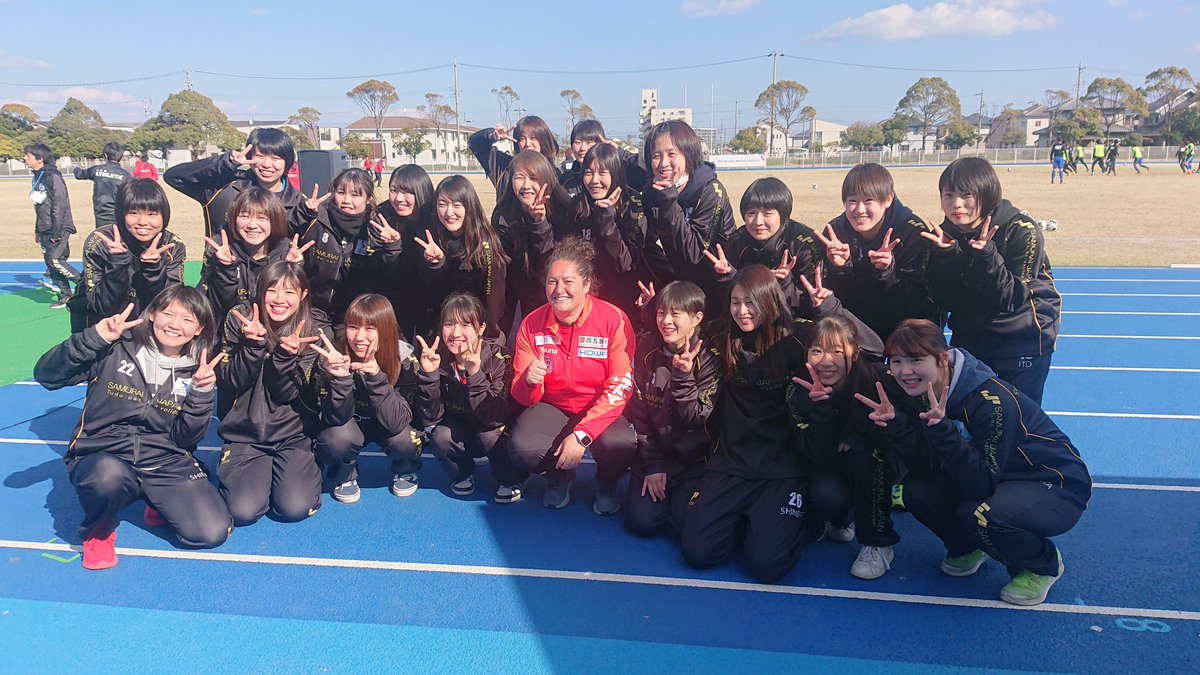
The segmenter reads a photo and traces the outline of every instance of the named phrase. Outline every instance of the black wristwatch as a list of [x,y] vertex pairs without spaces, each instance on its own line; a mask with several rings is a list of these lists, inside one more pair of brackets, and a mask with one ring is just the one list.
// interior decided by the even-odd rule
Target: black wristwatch
[[573,433],[578,441],[582,447],[587,448],[592,444],[593,440],[591,437],[581,430],[577,430],[573,432]]

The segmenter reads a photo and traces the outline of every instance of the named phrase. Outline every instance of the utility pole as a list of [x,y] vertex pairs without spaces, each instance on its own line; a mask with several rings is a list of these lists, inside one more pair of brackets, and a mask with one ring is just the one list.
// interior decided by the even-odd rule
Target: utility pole
[[982,129],[982,118],[984,110],[984,91],[981,87],[981,91],[976,94],[979,98],[979,109],[977,119],[977,141],[976,146],[978,150],[981,141]]
[[193,90],[193,86],[191,77],[192,73],[190,66],[185,68],[185,84],[186,90],[191,91]]
[[[768,136],[769,142],[768,153],[768,157],[773,156],[773,145],[775,133],[775,106],[774,95],[771,98],[771,111],[768,129]],[[777,73],[777,59],[781,54],[777,50],[773,50],[771,54],[772,60],[772,86],[776,83]]]
[[733,133],[736,134],[740,130],[738,127],[739,105],[739,101],[735,98],[735,107],[734,118]]
[[461,166],[461,160],[462,156],[461,149],[461,118],[459,110],[458,66],[456,58],[453,63],[455,112],[456,134],[456,165]]
[[1082,73],[1085,68],[1080,60],[1077,70],[1077,79],[1075,93],[1075,105],[1078,109],[1080,102],[1080,97],[1082,78]]

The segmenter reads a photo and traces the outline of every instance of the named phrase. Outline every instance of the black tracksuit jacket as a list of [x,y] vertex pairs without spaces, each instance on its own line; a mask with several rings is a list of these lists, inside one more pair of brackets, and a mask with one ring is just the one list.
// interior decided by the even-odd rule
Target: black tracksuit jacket
[[[647,258],[646,224],[640,202],[634,197],[606,209],[597,208],[588,194],[580,194],[570,208],[569,224],[556,234],[559,240],[574,235],[592,243],[596,251],[593,288],[595,295],[615,305],[631,317],[639,316],[636,300],[640,292],[636,282],[649,283],[657,279]],[[580,217],[580,208],[585,200],[588,207],[588,217]],[[661,257],[661,249],[655,244],[651,244],[657,251]]]
[[392,385],[383,371],[370,375],[352,372],[349,377],[331,379],[323,369],[317,368],[314,377],[312,389],[315,393],[317,401],[312,412],[318,416],[320,426],[324,428],[342,426],[352,419],[374,421],[387,437],[400,434],[406,427],[419,425],[414,416],[414,404],[416,385],[415,364],[411,356],[402,358],[402,367],[397,383]]
[[703,255],[705,251],[715,252],[716,244],[727,245],[736,229],[733,210],[725,187],[718,181],[714,166],[706,162],[695,169],[681,192],[673,187],[659,191],[648,184],[641,195],[647,222],[647,240],[659,242],[673,271],[671,278],[693,281],[708,294],[708,316],[719,316],[727,310],[723,291],[716,282],[711,262]]
[[[704,467],[712,446],[712,439],[706,426],[718,397],[721,378],[721,366],[714,349],[703,349],[697,356],[692,370],[685,373],[672,368],[672,355],[667,353],[661,336],[655,332],[644,337],[639,343],[634,362],[633,375],[637,393],[629,402],[626,412],[637,433],[637,466],[643,475],[659,473],[677,473],[691,467]],[[688,348],[695,345],[694,339]]]
[[[183,264],[186,259],[186,246],[181,238],[164,228],[159,242],[160,247],[173,242],[174,247],[163,253],[157,263],[143,263],[140,258],[146,247],[129,232],[122,223],[100,227],[90,233],[84,243],[82,279],[67,304],[71,313],[72,331],[77,332],[105,318],[121,312],[130,303],[134,304],[133,316],[137,316],[167,285],[183,283]],[[119,254],[111,254],[106,243],[97,235],[102,234],[110,239],[114,238],[117,227],[127,250]]]
[[448,417],[465,422],[482,433],[500,428],[507,424],[516,408],[510,393],[513,375],[512,359],[503,346],[490,339],[484,339],[480,354],[480,370],[472,376],[455,366],[454,357],[441,347],[442,364],[438,371],[427,373],[417,367],[417,378],[419,385],[418,402],[424,426],[435,426]]
[[286,259],[290,248],[290,242],[285,239],[276,243],[263,259],[255,259],[247,253],[242,242],[230,237],[229,244],[236,258],[233,264],[225,265],[217,260],[214,251],[210,248],[206,249],[198,287],[205,295],[211,303],[218,321],[223,321],[231,309],[242,303],[253,303],[257,301],[257,279],[262,270],[270,263]]
[[[290,355],[280,348],[269,349],[267,344],[246,340],[242,334],[240,321],[230,313],[224,324],[224,360],[217,370],[219,387],[233,398],[232,407],[221,421],[218,433],[225,442],[274,446],[311,430],[314,417],[305,405],[304,397],[311,382],[317,353],[304,347],[297,356]],[[349,377],[332,381],[348,389],[351,381]],[[249,312],[249,304],[241,304],[238,309],[244,316]],[[306,333],[313,334],[310,327],[306,327]]]
[[[759,264],[773,270],[781,264],[785,250],[795,262],[790,275],[779,282],[794,316],[812,315],[810,299],[799,279],[800,275],[806,277],[811,283],[815,283],[815,270],[821,263],[822,252],[811,229],[801,223],[790,220],[771,237],[761,243],[750,236],[746,228],[739,228],[724,247],[727,259],[733,268],[731,272],[718,278],[721,286],[728,288],[738,270],[750,265]],[[705,258],[704,262],[711,267],[711,263]]]
[[39,204],[35,204],[35,233],[56,238],[76,233],[68,194],[62,174],[55,166],[47,164],[38,172],[34,174],[31,183],[34,187],[33,191],[44,192],[47,197]]
[[[479,265],[467,270],[464,266],[462,239],[447,238],[440,244],[444,254],[443,259],[437,266],[430,265],[426,260],[419,270],[422,288],[428,301],[434,306],[439,308],[446,297],[455,292],[469,292],[481,300],[485,306],[486,326],[486,335],[493,338],[502,336],[506,305],[508,265],[491,248],[490,244],[484,243],[485,267]],[[544,304],[545,294],[543,290],[541,296]],[[537,288],[544,289],[544,283]]]
[[[258,185],[253,170],[243,171],[232,161],[228,152],[216,156],[182,164],[167,169],[163,176],[166,183],[201,204],[204,218],[206,236],[216,238],[216,233],[229,227],[226,215],[238,193]],[[289,212],[304,200],[304,196],[292,187],[284,177],[282,191],[276,193],[280,198],[285,208]]]
[[[869,240],[862,239],[854,230],[843,213],[829,222],[839,239],[850,246],[850,258],[844,266],[837,267],[825,260],[823,264],[823,280],[825,285],[836,293],[845,306],[878,334],[886,338],[899,322],[907,318],[926,318],[940,325],[945,325],[945,317],[931,296],[928,267],[931,244],[920,232],[932,232],[925,222],[897,199],[887,211],[877,233]],[[868,257],[868,252],[882,247],[884,234],[892,229],[892,238],[901,242],[893,251],[893,263],[884,270],[877,270]]]
[[1053,352],[1061,321],[1061,297],[1054,285],[1050,262],[1045,252],[1043,235],[1033,219],[1003,199],[993,213],[991,224],[1000,228],[981,252],[968,245],[975,233],[963,233],[948,220],[941,227],[956,242],[948,251],[932,246],[929,260],[931,292],[939,305],[950,313],[949,325],[953,332],[951,345],[965,348],[980,359],[1049,355]]
[[109,161],[103,164],[90,167],[86,169],[78,167],[74,168],[74,175],[77,180],[90,180],[94,182],[92,199],[93,203],[93,210],[96,226],[115,223],[115,207],[118,190],[128,181],[132,180],[131,174],[117,163]]
[[336,206],[331,203],[324,204],[318,212],[313,212],[302,202],[290,213],[289,230],[299,233],[301,246],[310,241],[316,242],[314,246],[305,252],[304,268],[309,280],[312,306],[333,325],[339,324],[346,309],[355,297],[363,293],[374,292],[386,295],[398,274],[402,250],[402,243],[383,244],[369,222],[375,216],[369,210],[353,221],[359,226],[353,231],[345,230],[331,212]]
[[522,214],[518,216],[500,213],[498,208],[493,217],[494,226],[507,255],[510,259],[506,272],[505,309],[500,328],[506,331],[517,328],[511,324],[515,318],[516,305],[520,301],[524,317],[546,302],[545,281],[546,261],[557,240],[556,231],[566,229],[562,223],[566,218],[557,214],[549,214],[545,220],[534,223],[528,215]]
[[92,327],[72,336],[43,355],[34,368],[35,380],[52,390],[88,381],[83,411],[65,457],[68,462],[77,457],[95,452],[107,452],[130,456],[134,462],[152,462],[154,458],[194,451],[207,432],[213,409],[213,390],[200,391],[190,385],[196,365],[176,370],[173,377],[156,388],[148,384],[135,357],[139,347],[131,335],[127,335],[110,345]]

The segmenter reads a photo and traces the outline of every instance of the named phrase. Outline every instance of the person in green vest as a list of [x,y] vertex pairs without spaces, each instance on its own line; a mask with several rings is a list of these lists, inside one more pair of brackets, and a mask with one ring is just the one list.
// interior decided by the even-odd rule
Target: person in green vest
[[1189,141],[1184,147],[1186,172],[1188,174],[1192,174],[1192,165],[1195,155],[1195,142]]
[[1099,164],[1103,172],[1105,168],[1105,145],[1102,141],[1102,139],[1097,139],[1092,146],[1092,160],[1090,168],[1090,174],[1094,175],[1095,167]]
[[1133,167],[1136,173],[1141,174],[1140,168],[1144,168],[1148,174],[1150,171],[1150,167],[1145,162],[1143,158],[1143,150],[1140,143],[1132,144],[1131,151],[1131,155],[1133,162]]

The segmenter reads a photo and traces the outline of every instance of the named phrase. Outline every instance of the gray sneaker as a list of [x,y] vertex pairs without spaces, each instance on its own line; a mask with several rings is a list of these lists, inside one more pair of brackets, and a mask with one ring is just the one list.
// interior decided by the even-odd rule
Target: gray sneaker
[[332,491],[332,495],[335,500],[341,503],[350,504],[358,502],[361,497],[361,491],[356,480],[350,480],[335,487]]
[[454,495],[463,497],[470,496],[475,492],[475,483],[473,477],[469,476],[462,480],[454,483],[451,485],[451,490]]
[[417,475],[409,473],[410,474],[400,474],[395,476],[390,489],[393,495],[397,497],[403,498],[411,496],[418,490],[419,482]]
[[610,485],[605,485],[598,482],[596,497],[593,506],[594,513],[601,516],[608,516],[617,513],[621,507],[620,497],[617,490],[617,485],[615,482]]
[[552,509],[562,509],[570,503],[570,490],[575,480],[575,471],[570,471],[553,471],[549,477],[549,485],[543,499],[543,506]]

